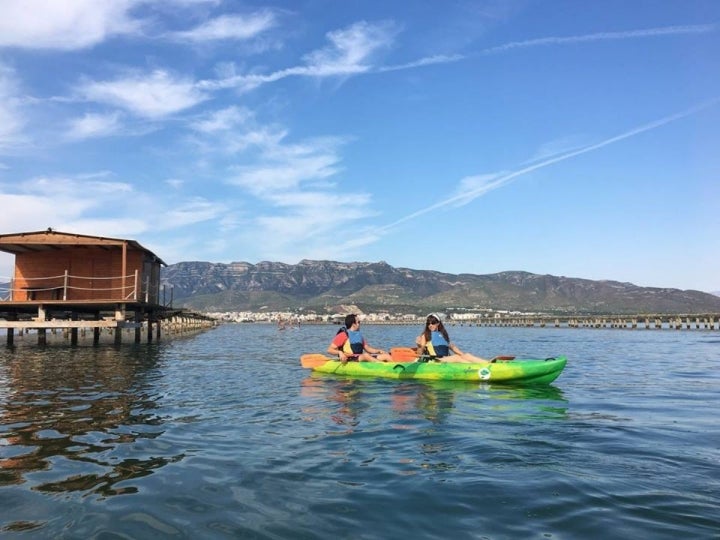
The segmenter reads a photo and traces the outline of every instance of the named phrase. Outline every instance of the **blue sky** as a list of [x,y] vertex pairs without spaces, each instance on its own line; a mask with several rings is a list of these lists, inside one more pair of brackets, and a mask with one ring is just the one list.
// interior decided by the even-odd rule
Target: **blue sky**
[[[304,0],[254,3],[224,0],[2,0],[0,13],[0,234],[45,229],[135,239],[168,262],[297,261],[302,259],[385,261],[394,266],[478,274],[512,270],[685,289],[720,291],[720,2],[713,0],[602,1]],[[13,256],[1,254],[0,276],[11,273]]]

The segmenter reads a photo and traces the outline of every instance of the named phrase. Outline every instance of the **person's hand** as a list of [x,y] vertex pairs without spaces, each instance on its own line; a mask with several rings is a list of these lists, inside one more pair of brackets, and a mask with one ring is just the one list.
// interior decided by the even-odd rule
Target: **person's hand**
[[346,356],[343,352],[339,352],[338,354],[340,362],[343,364],[347,363],[347,354]]

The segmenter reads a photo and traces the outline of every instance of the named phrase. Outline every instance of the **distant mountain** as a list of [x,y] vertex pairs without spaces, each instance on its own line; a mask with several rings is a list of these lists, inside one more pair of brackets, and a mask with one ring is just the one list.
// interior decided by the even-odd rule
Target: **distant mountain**
[[511,271],[485,275],[444,273],[433,271],[393,267],[384,262],[371,263],[304,260],[295,265],[276,262],[245,263],[179,262],[163,269],[162,283],[173,288],[174,305],[209,311],[252,311],[303,308],[324,313],[341,304],[354,304],[366,311],[387,310],[392,312],[423,313],[436,309],[464,308],[588,314],[661,313],[720,313],[720,298],[700,291],[643,287],[629,283],[540,275],[519,271]]

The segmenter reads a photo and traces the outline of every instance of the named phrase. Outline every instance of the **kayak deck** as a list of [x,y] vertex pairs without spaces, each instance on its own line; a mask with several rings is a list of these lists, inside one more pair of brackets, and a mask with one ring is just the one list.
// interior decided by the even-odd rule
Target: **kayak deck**
[[549,384],[559,377],[567,362],[566,356],[544,359],[517,359],[510,361],[475,363],[429,362],[389,363],[373,362],[349,362],[345,364],[330,358],[325,362],[312,368],[316,372],[337,374],[337,375],[399,379],[470,381],[515,384]]

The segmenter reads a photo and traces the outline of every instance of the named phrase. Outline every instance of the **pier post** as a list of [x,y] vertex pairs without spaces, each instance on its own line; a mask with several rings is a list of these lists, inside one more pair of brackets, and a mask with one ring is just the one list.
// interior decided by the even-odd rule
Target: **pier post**
[[[78,328],[73,326],[70,330],[70,341],[71,345],[76,346],[78,343]],[[77,313],[73,313],[70,320],[77,321],[78,317]]]
[[139,326],[142,322],[142,314],[140,310],[136,310],[134,314],[134,322],[139,325],[135,328],[134,340],[136,344],[141,342],[141,326]]

